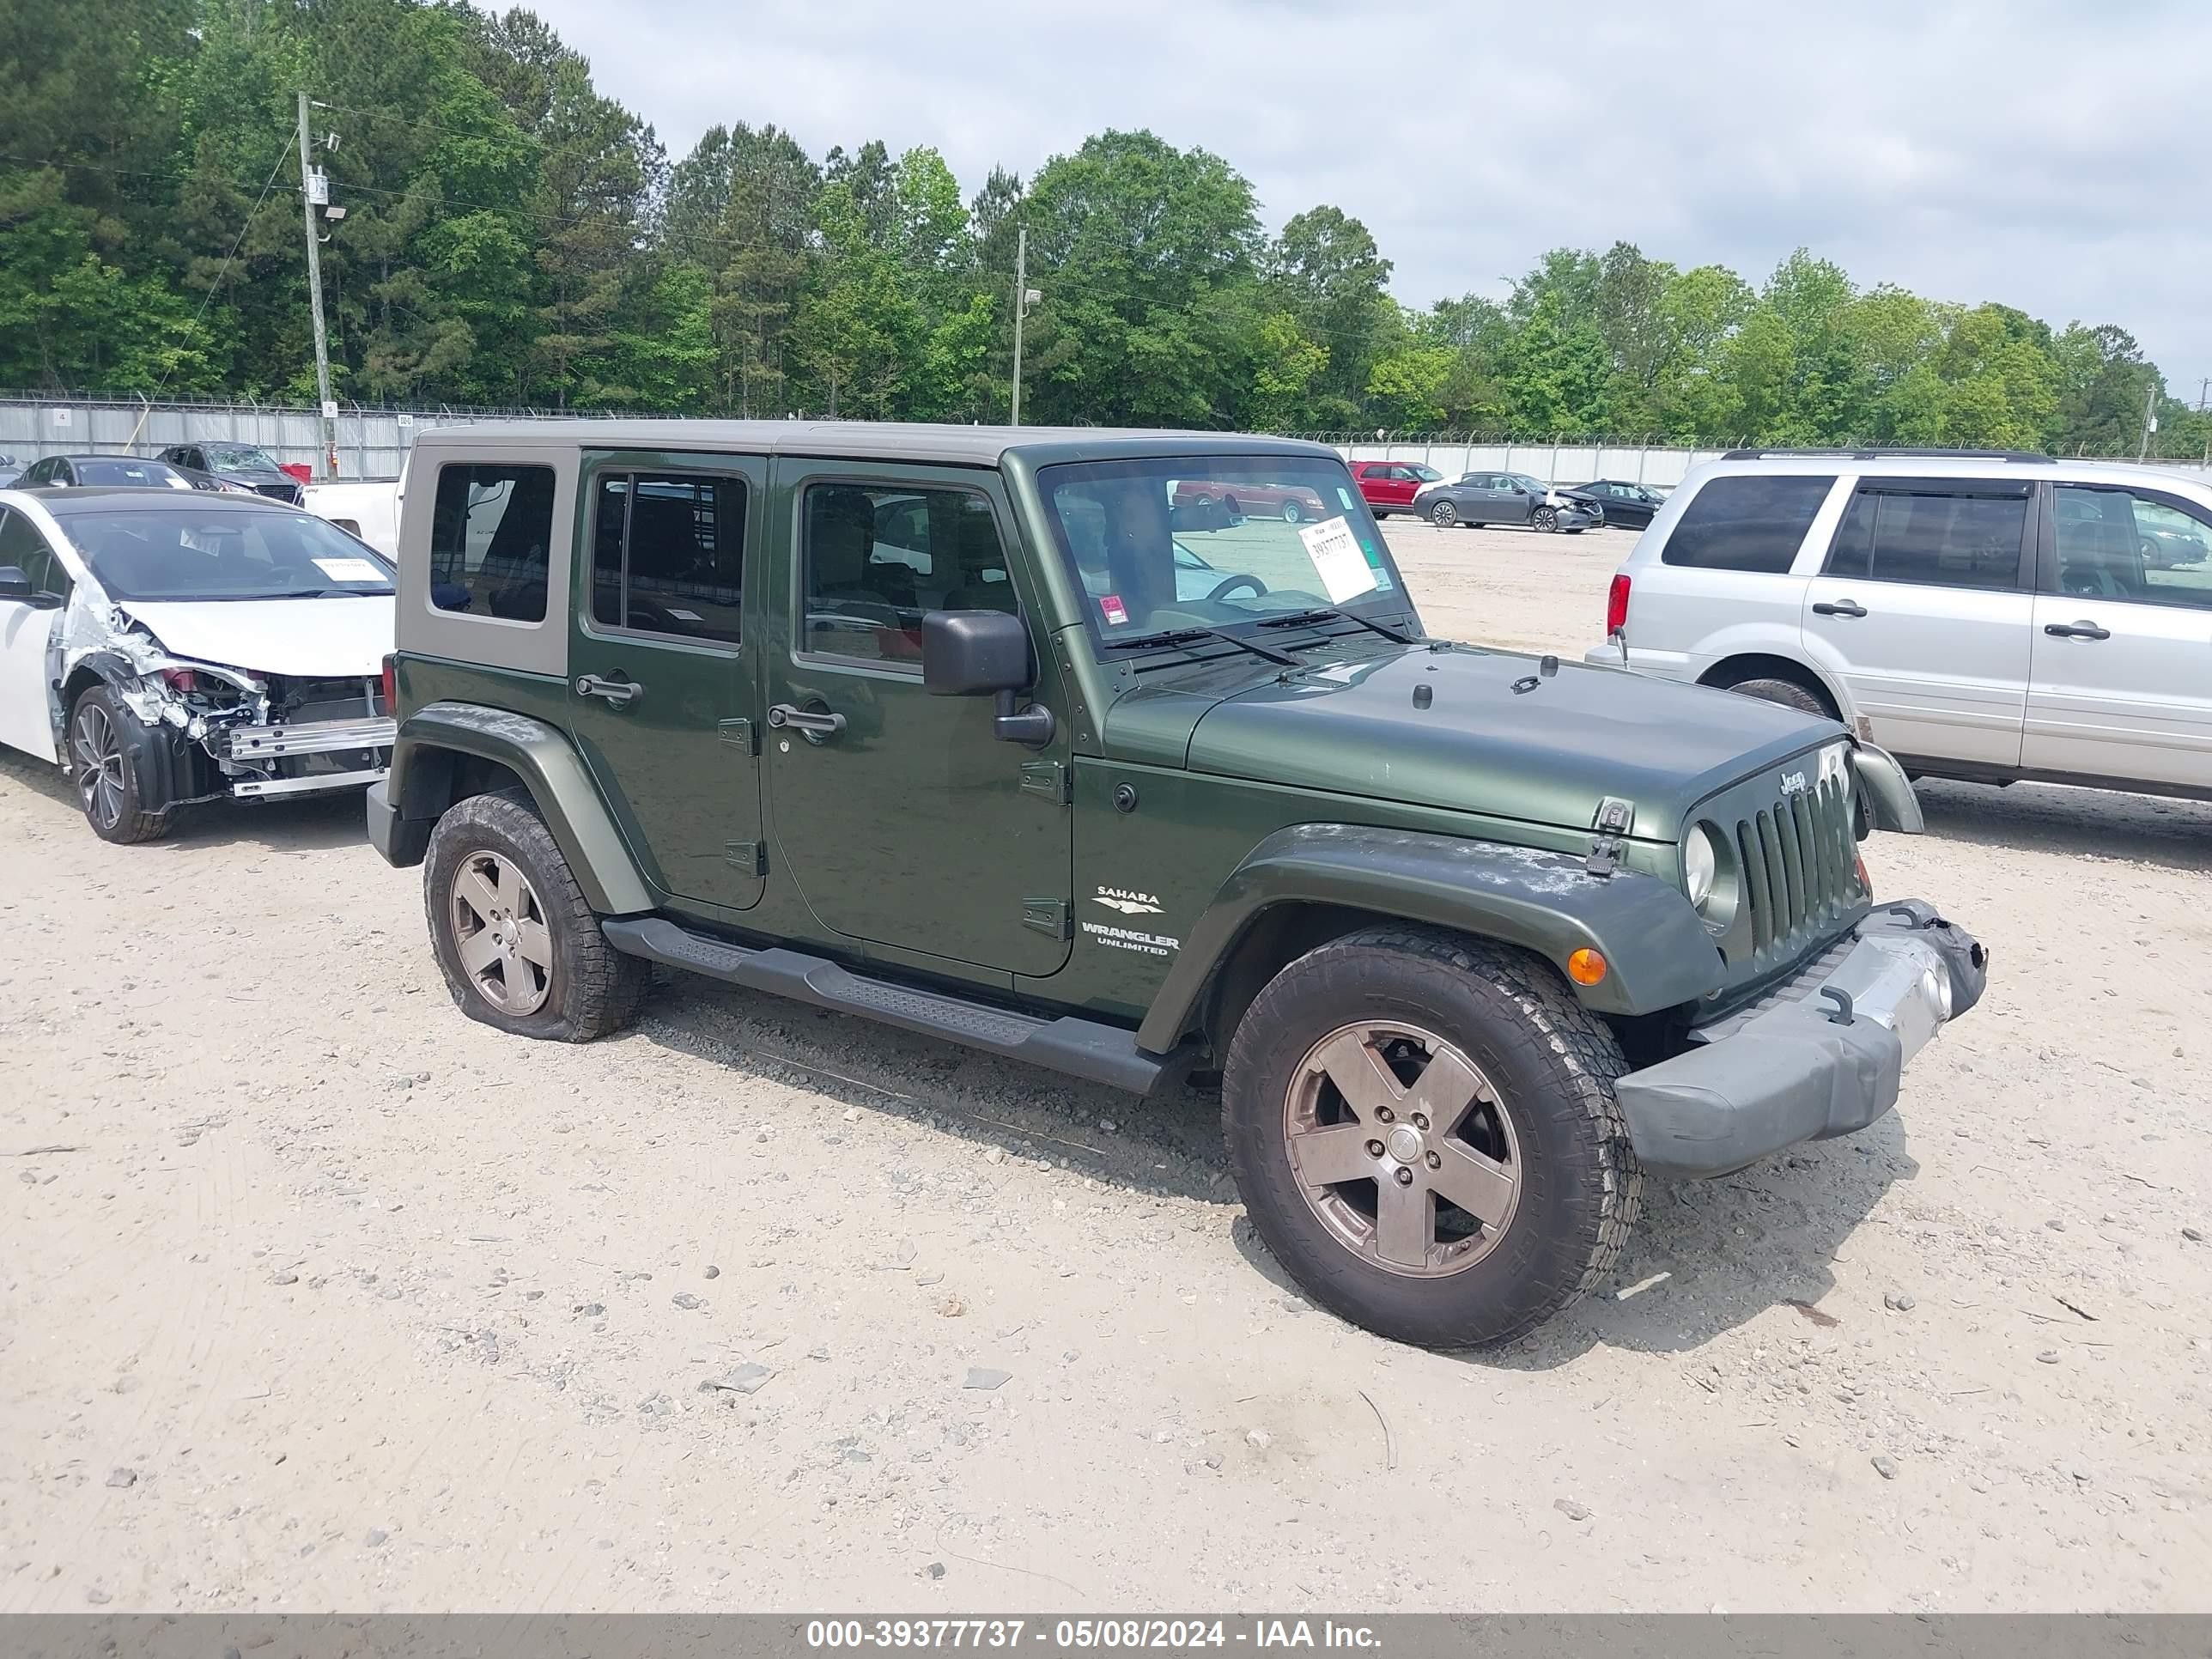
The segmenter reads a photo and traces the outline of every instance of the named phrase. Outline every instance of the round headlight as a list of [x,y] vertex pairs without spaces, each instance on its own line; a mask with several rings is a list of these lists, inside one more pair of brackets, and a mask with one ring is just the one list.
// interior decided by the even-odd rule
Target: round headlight
[[1686,894],[1693,908],[1702,913],[1712,892],[1718,864],[1717,851],[1711,832],[1704,824],[1694,826],[1684,842],[1683,854]]

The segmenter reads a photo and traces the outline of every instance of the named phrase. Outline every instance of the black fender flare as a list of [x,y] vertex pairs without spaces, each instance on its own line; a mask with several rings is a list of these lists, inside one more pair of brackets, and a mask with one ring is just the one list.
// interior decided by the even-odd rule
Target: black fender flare
[[[1191,1024],[1210,978],[1263,912],[1286,903],[1324,904],[1444,927],[1527,949],[1550,962],[1585,1006],[1602,1013],[1642,1015],[1700,1000],[1723,984],[1726,968],[1719,949],[1679,890],[1656,878],[1623,870],[1604,878],[1590,874],[1578,856],[1441,835],[1354,825],[1310,823],[1284,828],[1261,841],[1223,884],[1185,941],[1139,1029],[1138,1046],[1156,1054],[1170,1051]],[[1595,987],[1577,986],[1565,972],[1568,956],[1586,946],[1605,956],[1607,975]]]
[[388,776],[371,796],[372,812],[380,808],[389,815],[387,836],[394,849],[412,856],[386,856],[401,864],[419,862],[432,825],[453,802],[451,767],[435,763],[441,756],[467,755],[502,765],[522,780],[592,909],[601,915],[635,915],[655,909],[658,902],[574,745],[566,733],[547,721],[471,703],[432,702],[406,717],[398,728]]

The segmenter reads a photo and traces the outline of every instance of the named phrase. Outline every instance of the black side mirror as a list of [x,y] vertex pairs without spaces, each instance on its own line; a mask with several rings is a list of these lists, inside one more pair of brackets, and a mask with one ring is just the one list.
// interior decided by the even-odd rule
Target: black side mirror
[[27,572],[18,566],[0,567],[0,599],[28,600],[33,597],[33,588]]
[[1020,617],[998,611],[933,611],[925,613],[922,622],[923,679],[926,691],[932,696],[994,696],[994,735],[1000,739],[1039,748],[1051,740],[1055,727],[1050,710],[1036,705],[1017,713],[1016,695],[1034,681],[1030,635]]

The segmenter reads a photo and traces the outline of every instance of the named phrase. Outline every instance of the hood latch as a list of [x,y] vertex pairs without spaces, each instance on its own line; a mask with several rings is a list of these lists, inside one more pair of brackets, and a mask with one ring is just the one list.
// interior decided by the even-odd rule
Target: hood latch
[[1602,878],[1609,878],[1618,869],[1622,841],[1632,830],[1635,810],[1632,802],[1620,798],[1607,797],[1599,804],[1593,822],[1596,833],[1583,866],[1587,873]]

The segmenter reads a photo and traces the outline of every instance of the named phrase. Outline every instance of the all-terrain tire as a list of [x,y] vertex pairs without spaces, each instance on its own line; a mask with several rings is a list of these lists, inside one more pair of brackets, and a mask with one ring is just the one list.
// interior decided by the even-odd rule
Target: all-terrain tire
[[[612,1033],[630,1021],[650,984],[650,965],[610,945],[551,833],[523,793],[511,790],[469,797],[447,810],[431,832],[425,860],[424,897],[434,950],[454,1002],[468,1017],[500,1030],[541,1040],[585,1042]],[[517,866],[532,890],[550,939],[550,964],[543,1004],[519,1015],[502,1011],[490,1000],[463,963],[453,912],[454,884],[465,864],[478,854],[495,854]]]
[[72,706],[65,730],[64,761],[88,824],[100,838],[112,844],[144,844],[164,837],[174,828],[179,816],[163,796],[160,779],[149,772],[173,775],[174,769],[160,766],[156,748],[173,744],[176,738],[167,728],[147,728],[111,689],[103,684],[88,688]]
[[[1291,1275],[1316,1302],[1385,1337],[1428,1347],[1453,1348],[1504,1343],[1533,1329],[1592,1288],[1612,1269],[1640,1211],[1642,1176],[1613,1085],[1626,1065],[1614,1034],[1577,1003],[1550,965],[1522,951],[1441,930],[1387,926],[1320,945],[1285,967],[1260,994],[1236,1030],[1224,1074],[1224,1130],[1231,1168],[1258,1235]],[[1291,1162],[1286,1126],[1287,1093],[1312,1046],[1350,1023],[1370,1019],[1422,1027],[1457,1048],[1492,1081],[1516,1137],[1519,1195],[1498,1243],[1470,1266],[1436,1277],[1407,1277],[1361,1254],[1324,1224],[1306,1197]]]

